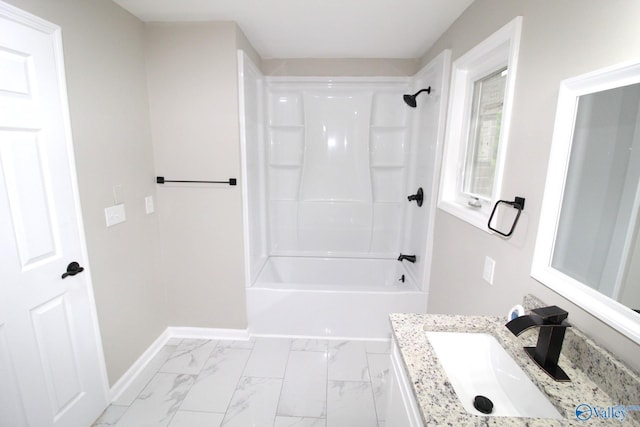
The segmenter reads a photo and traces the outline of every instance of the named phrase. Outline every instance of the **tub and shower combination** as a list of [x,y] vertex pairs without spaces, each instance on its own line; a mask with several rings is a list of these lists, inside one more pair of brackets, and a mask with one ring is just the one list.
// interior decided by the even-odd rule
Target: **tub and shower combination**
[[[413,77],[353,77],[349,78],[265,77],[241,50],[238,54],[240,77],[241,136],[242,147],[247,309],[250,333],[262,335],[357,338],[389,338],[388,313],[393,312],[425,312],[426,308],[438,171],[448,62],[448,51],[438,57]],[[412,93],[431,86],[431,92],[419,95],[416,108],[403,102],[403,94]],[[407,198],[421,188],[424,194],[422,207]],[[400,254],[415,255],[415,262],[397,260]]]

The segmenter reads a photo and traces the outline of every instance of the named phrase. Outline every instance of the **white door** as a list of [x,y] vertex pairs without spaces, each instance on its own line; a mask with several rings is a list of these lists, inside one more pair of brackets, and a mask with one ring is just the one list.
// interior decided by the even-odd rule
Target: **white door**
[[55,26],[0,2],[0,427],[41,426],[88,427],[107,405],[107,384],[93,298],[88,271],[61,278],[71,261],[87,267],[70,132],[59,26]]

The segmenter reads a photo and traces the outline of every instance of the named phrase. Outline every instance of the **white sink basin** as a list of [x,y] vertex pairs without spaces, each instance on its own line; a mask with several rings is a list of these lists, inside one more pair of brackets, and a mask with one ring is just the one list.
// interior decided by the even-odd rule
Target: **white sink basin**
[[[562,419],[562,417],[556,409],[521,369],[492,335],[483,333],[426,332],[427,337],[435,351],[462,405],[469,413],[480,415]],[[478,394],[490,399],[493,404],[493,411],[489,414],[484,414],[474,408],[474,399]]]

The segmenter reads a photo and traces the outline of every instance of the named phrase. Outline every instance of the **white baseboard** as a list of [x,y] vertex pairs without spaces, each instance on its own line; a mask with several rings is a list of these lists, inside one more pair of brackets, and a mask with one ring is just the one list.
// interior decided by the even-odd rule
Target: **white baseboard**
[[168,327],[166,332],[170,338],[208,339],[242,340],[249,340],[250,336],[248,330],[234,329],[201,328],[192,327]]
[[117,400],[128,387],[133,383],[136,378],[149,363],[153,358],[167,342],[170,337],[166,329],[142,354],[118,380],[111,388],[109,394],[109,398],[111,402]]
[[136,379],[150,362],[167,343],[171,338],[188,339],[215,339],[238,340],[249,340],[250,336],[248,330],[183,327],[168,327],[142,354],[118,380],[111,388],[109,392],[109,396],[110,402],[116,401]]

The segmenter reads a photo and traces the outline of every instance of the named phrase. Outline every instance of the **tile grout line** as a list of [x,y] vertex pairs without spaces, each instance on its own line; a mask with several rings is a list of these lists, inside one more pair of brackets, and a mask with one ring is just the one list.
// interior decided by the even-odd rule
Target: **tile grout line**
[[206,359],[202,366],[196,375],[194,375],[194,379],[193,383],[186,392],[185,395],[176,411],[173,414],[167,425],[170,426],[173,420],[177,414],[181,409],[184,402],[187,396],[192,389],[196,383],[197,379],[200,375],[214,351],[219,345],[221,340],[217,340],[209,339],[208,341],[215,341],[215,345],[213,346]]
[[229,410],[231,403],[241,381],[244,376],[243,375],[248,363],[252,356],[255,348],[256,342],[254,341],[251,347],[250,352],[244,364],[241,372],[236,383],[234,390],[226,406],[222,422],[221,421],[221,426],[223,426],[227,418],[227,414]]
[[[284,383],[287,371],[289,367],[289,362],[293,351],[305,353],[324,353],[326,357],[328,350],[328,344],[327,340],[322,339],[322,340],[315,339],[314,341],[323,341],[325,349],[324,351],[319,351],[314,349],[310,349],[292,350],[293,343],[296,339],[291,337],[290,341],[289,350],[287,359],[287,363],[285,367],[285,372],[282,379],[282,384],[277,406],[276,411],[276,418],[279,416],[283,417],[304,418],[311,418],[319,420],[325,420],[325,427],[326,425],[326,411],[327,403],[326,401],[327,397],[326,384],[325,380],[325,403],[324,407],[325,411],[325,417],[317,417],[305,415],[294,415],[278,414],[278,410],[282,396],[282,393],[284,389]],[[310,339],[304,339],[307,341],[313,341]],[[328,364],[325,371],[328,371]],[[274,423],[275,425],[275,418]],[[328,378],[328,372],[327,373]]]
[[293,339],[289,339],[289,347],[287,355],[287,359],[284,370],[280,387],[280,391],[278,395],[278,400],[276,405],[275,412],[272,424],[273,427],[278,416],[278,411],[280,406],[280,402],[282,397],[282,393],[284,389],[284,384],[286,376],[287,371],[289,367],[289,362],[291,355],[292,347],[293,343]]
[[367,352],[365,346],[365,354],[367,362],[367,366],[369,373],[369,379],[371,394],[371,396],[373,400],[373,404],[376,418],[376,422],[379,427],[380,424],[380,419],[379,419],[377,402],[376,402],[374,389],[373,384],[373,376],[371,372],[371,365],[369,357],[371,353]]

